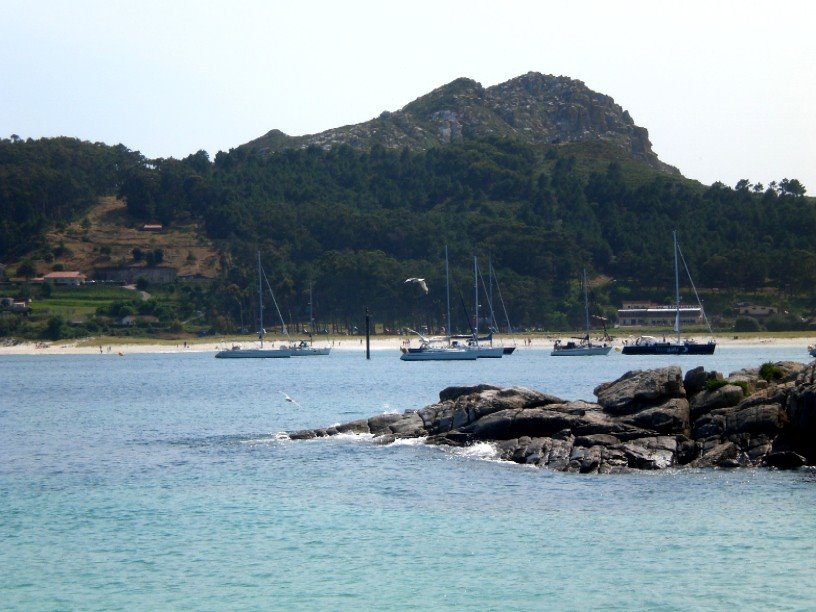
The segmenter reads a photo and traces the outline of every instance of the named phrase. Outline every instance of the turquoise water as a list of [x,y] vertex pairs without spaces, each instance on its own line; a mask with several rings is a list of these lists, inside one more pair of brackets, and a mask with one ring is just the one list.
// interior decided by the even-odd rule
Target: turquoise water
[[293,443],[277,433],[427,405],[445,385],[483,383],[528,385],[569,399],[591,399],[594,386],[632,369],[679,363],[684,369],[698,365],[727,372],[781,359],[808,360],[803,348],[722,348],[713,357],[601,357],[568,359],[521,348],[510,358],[455,363],[400,363],[397,351],[374,351],[370,362],[352,350],[314,359],[221,361],[208,354],[181,354],[2,357],[0,366],[0,608],[19,610],[86,609],[439,609],[728,609],[813,609],[816,605],[814,533],[816,529],[816,472],[687,470],[612,476],[568,475],[493,461],[486,444],[459,453],[414,443],[378,446],[355,436]]

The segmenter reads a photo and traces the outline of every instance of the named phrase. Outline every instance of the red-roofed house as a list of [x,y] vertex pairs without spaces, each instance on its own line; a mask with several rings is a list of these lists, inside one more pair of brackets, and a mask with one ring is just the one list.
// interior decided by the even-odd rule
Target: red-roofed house
[[86,279],[85,275],[77,271],[56,271],[43,275],[43,281],[61,285],[66,285],[77,286],[85,283]]

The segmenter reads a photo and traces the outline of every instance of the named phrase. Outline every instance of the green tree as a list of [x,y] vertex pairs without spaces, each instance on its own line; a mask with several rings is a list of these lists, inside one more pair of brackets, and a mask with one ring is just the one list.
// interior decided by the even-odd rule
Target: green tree
[[43,337],[52,340],[58,340],[62,338],[64,334],[65,323],[62,317],[56,315],[49,318],[43,332]]
[[757,332],[761,330],[761,325],[757,319],[749,316],[740,316],[735,319],[734,332]]
[[748,179],[740,179],[735,186],[735,190],[739,192],[747,192],[751,189],[752,185]]
[[788,179],[786,178],[779,182],[779,191],[783,194],[789,194],[795,196],[804,196],[806,192],[805,187],[796,179]]
[[18,267],[16,273],[18,277],[22,277],[27,280],[33,277],[37,274],[36,268],[32,262],[28,259],[22,261]]

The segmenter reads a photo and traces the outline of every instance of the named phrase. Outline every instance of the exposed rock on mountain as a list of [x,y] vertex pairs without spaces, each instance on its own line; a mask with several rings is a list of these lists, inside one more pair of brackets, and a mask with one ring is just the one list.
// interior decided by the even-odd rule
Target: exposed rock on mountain
[[[478,442],[492,443],[501,459],[559,470],[586,473],[607,473],[638,469],[661,469],[675,466],[714,467],[767,466],[788,469],[816,462],[816,362],[808,366],[783,361],[774,365],[775,379],[763,379],[759,370],[744,370],[729,376],[730,385],[721,374],[697,368],[688,372],[684,379],[678,366],[626,373],[617,380],[596,387],[597,403],[566,400],[522,387],[500,388],[489,385],[443,389],[439,403],[402,414],[385,414],[333,427],[292,432],[291,439],[312,439],[344,433],[372,434],[377,443],[387,444],[399,438],[426,437],[428,444],[465,446]],[[724,384],[706,391],[705,380]]]
[[579,80],[532,72],[492,87],[484,88],[472,79],[460,78],[421,97],[395,112],[384,111],[378,118],[364,123],[332,129],[318,134],[290,137],[276,129],[242,146],[266,153],[314,145],[327,149],[345,144],[358,149],[370,149],[373,145],[420,150],[457,141],[489,137],[514,138],[533,144],[555,144],[577,142],[601,142],[610,144],[651,167],[676,174],[676,169],[660,161],[652,150],[647,130],[636,125],[629,114],[610,97],[593,91]]

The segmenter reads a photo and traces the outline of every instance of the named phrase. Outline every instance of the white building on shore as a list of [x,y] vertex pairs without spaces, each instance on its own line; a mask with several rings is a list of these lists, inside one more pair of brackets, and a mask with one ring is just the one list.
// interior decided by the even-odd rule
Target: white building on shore
[[77,271],[56,271],[43,275],[43,281],[59,285],[63,285],[76,286],[84,284],[87,276]]
[[[622,308],[617,311],[618,319],[618,325],[622,327],[674,327],[678,307],[674,305],[661,305],[648,301],[623,301]],[[684,326],[704,323],[703,309],[698,306],[680,306],[680,324]]]

